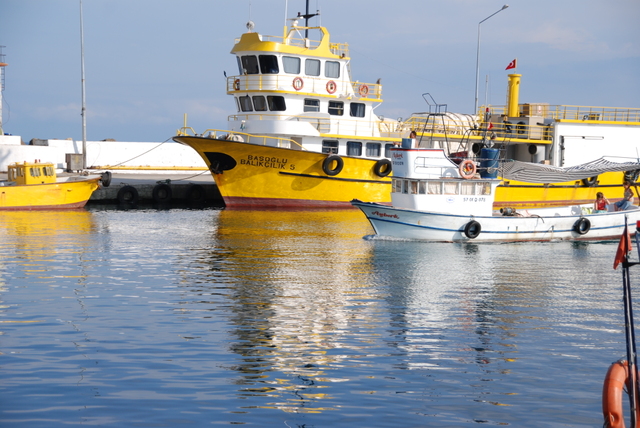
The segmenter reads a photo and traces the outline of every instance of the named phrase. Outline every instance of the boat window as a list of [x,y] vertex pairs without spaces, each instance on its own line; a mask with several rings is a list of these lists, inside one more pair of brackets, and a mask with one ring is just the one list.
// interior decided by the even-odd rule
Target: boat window
[[254,111],[253,110],[250,96],[243,96],[238,98],[239,100],[241,111],[246,112]]
[[440,182],[428,182],[428,194],[442,194],[442,183]]
[[385,144],[384,149],[384,156],[388,158],[391,158],[391,151],[390,153],[391,148],[395,147],[395,145],[390,143],[389,144]]
[[269,110],[274,111],[284,111],[286,110],[286,106],[285,102],[284,97],[280,96],[269,96],[267,97],[269,108]]
[[300,58],[296,57],[284,56],[282,60],[283,60],[283,65],[285,73],[292,74],[300,74]]
[[363,103],[351,103],[350,106],[350,116],[355,117],[364,117],[365,115],[365,104]]
[[311,59],[306,59],[305,62],[305,74],[309,76],[319,76],[320,74],[320,62],[319,60]]
[[305,99],[304,102],[304,111],[307,112],[319,112],[320,110],[320,104],[319,100],[315,99]]
[[330,78],[339,78],[340,76],[340,63],[336,61],[327,61],[325,64],[325,77]]
[[400,193],[402,190],[402,180],[398,179],[393,179],[393,184],[392,182],[393,190],[391,190],[395,193]]
[[252,55],[242,56],[242,67],[241,74],[259,74],[258,62],[256,56]]
[[347,144],[347,155],[350,156],[362,156],[362,142],[348,141]]
[[460,194],[465,195],[475,195],[476,193],[476,183],[472,182],[464,182],[462,183],[461,184],[461,189]]
[[52,176],[54,175],[53,168],[54,167],[48,166],[46,167],[44,167],[44,175],[48,176]]
[[253,96],[253,101],[254,109],[257,111],[267,111],[267,107],[266,100],[264,96]]
[[410,193],[408,192],[409,186],[409,181],[407,180],[402,180],[402,193],[405,194]]
[[458,183],[456,182],[444,182],[444,194],[454,194],[454,195],[458,193]]
[[262,74],[279,74],[279,68],[276,55],[259,55],[259,61]]
[[412,181],[410,182],[411,194],[417,194],[418,192],[418,181]]
[[424,181],[420,181],[419,184],[419,189],[418,193],[421,194],[426,194],[426,183]]
[[478,183],[478,187],[480,187],[478,194],[483,195],[490,195],[491,193],[491,184],[487,182],[483,182],[485,183]]
[[379,143],[366,143],[366,156],[369,157],[380,157],[381,153],[381,144]]
[[342,116],[344,111],[344,104],[343,102],[335,101],[329,101],[328,109],[328,113],[331,115],[337,115]]
[[322,153],[331,154],[338,154],[339,141],[335,140],[323,140],[322,145]]

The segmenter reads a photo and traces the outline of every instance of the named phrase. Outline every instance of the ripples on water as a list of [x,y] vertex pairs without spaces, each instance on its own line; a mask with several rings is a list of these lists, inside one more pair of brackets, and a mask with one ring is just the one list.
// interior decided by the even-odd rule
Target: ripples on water
[[[13,427],[92,426],[200,426],[237,424],[262,427],[458,427],[467,426],[562,427],[601,426],[600,396],[607,365],[625,355],[621,295],[621,272],[611,270],[617,243],[591,244],[564,243],[483,245],[437,244],[361,239],[373,231],[359,211],[280,212],[276,211],[156,210],[121,211],[93,209],[63,213],[0,213],[0,425]],[[632,269],[632,283],[640,282]]]

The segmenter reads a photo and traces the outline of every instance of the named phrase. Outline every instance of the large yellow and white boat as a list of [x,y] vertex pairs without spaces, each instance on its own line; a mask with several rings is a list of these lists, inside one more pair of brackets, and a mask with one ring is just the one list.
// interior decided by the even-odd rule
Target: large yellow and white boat
[[8,176],[7,180],[0,181],[0,210],[45,210],[83,208],[94,191],[99,188],[101,182],[110,180],[110,176],[98,175],[71,175],[58,178],[53,163],[35,161],[35,162],[14,163],[8,167]]
[[[452,157],[471,159],[482,167],[484,148],[491,148],[500,158],[559,167],[573,166],[607,156],[618,157],[620,161],[637,160],[640,147],[640,109],[519,104],[518,97],[520,75],[510,74],[507,106],[484,106],[474,115],[451,113],[429,101],[429,112],[415,114],[405,121],[387,119],[375,113],[383,101],[381,83],[364,83],[353,79],[350,70],[351,59],[347,44],[332,42],[325,27],[308,27],[309,12],[286,25],[282,37],[267,36],[253,32],[253,23],[246,24],[249,30],[237,40],[231,52],[237,57],[238,75],[227,77],[227,93],[235,98],[237,113],[228,117],[229,130],[207,130],[198,134],[185,123],[173,139],[196,149],[209,167],[227,207],[349,207],[352,199],[382,202],[390,202],[392,162],[390,149],[395,145],[444,149]],[[597,191],[603,191],[610,200],[622,197],[623,171],[569,182],[534,183],[505,178],[496,191],[496,208],[508,206],[518,208],[588,203],[594,200]],[[298,25],[298,19],[307,19],[304,26]],[[636,175],[626,174],[635,181]]]

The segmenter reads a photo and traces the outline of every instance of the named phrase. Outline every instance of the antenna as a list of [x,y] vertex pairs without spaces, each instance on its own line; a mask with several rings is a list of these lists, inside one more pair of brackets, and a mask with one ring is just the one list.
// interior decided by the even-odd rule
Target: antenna
[[0,46],[0,136],[4,135],[2,127],[2,110],[3,98],[2,93],[4,90],[5,82],[4,67],[8,65],[4,61],[4,55],[2,49],[6,46]]

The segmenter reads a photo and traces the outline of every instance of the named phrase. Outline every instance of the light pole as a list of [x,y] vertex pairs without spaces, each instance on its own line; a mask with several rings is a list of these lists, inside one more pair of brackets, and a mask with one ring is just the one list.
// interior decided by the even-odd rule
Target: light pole
[[495,12],[489,16],[478,23],[477,51],[476,72],[476,78],[475,97],[474,114],[476,114],[478,109],[478,97],[479,75],[479,63],[480,41],[480,25],[487,20],[503,10],[509,7],[506,3],[501,9]]

